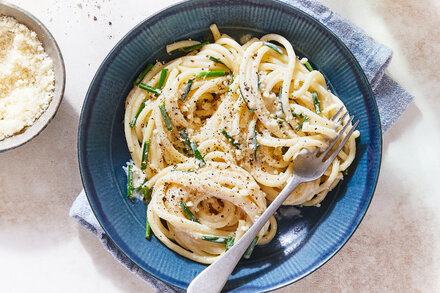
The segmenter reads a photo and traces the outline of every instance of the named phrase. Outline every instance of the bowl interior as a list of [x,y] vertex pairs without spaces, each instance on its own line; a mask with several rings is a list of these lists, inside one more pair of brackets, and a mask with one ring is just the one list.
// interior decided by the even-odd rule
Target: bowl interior
[[45,26],[35,17],[28,12],[14,5],[6,3],[0,3],[0,15],[10,16],[16,19],[18,22],[23,24],[36,33],[45,50],[49,57],[53,60],[55,77],[55,88],[52,100],[46,110],[31,126],[27,127],[21,132],[5,139],[0,142],[0,152],[12,149],[21,145],[27,142],[39,134],[48,124],[55,115],[63,97],[65,85],[65,70],[63,58],[59,48],[54,38]]
[[292,44],[298,55],[308,57],[314,67],[323,73],[332,91],[341,98],[351,113],[361,120],[358,128],[362,134],[357,143],[358,151],[349,175],[329,194],[320,207],[282,207],[277,214],[279,228],[276,236],[269,244],[256,248],[250,260],[241,261],[224,289],[238,291],[271,290],[288,284],[312,272],[337,252],[353,233],[366,211],[374,191],[380,166],[381,146],[380,121],[371,89],[360,67],[352,55],[340,40],[315,20],[297,9],[277,1],[231,1],[201,0],[185,2],[169,8],[144,21],[127,34],[110,53],[102,64],[90,86],[80,119],[78,144],[80,167],[84,186],[94,213],[108,235],[123,252],[144,270],[169,283],[185,289],[190,282],[205,266],[183,258],[162,245],[154,236],[150,242],[144,239],[146,209],[143,203],[133,203],[126,198],[126,176],[122,168],[131,159],[126,145],[122,123],[125,99],[132,86],[132,82],[146,64],[155,60],[169,61],[179,55],[169,56],[165,51],[165,45],[181,39],[212,40],[209,30],[209,24],[216,23],[221,31],[237,39],[246,33],[258,37],[265,33],[278,33],[286,37]]

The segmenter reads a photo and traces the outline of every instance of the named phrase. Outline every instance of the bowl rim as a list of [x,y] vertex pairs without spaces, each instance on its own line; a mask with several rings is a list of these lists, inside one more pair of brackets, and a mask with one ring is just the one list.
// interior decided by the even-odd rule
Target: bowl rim
[[[275,4],[284,6],[286,9],[293,10],[297,13],[304,16],[321,28],[334,39],[335,42],[345,50],[353,65],[359,73],[361,78],[366,82],[366,90],[373,99],[373,115],[378,124],[376,125],[378,133],[373,135],[378,144],[377,163],[377,170],[373,173],[372,178],[374,183],[371,193],[364,207],[360,210],[361,212],[354,222],[354,224],[347,233],[347,237],[340,243],[325,257],[316,262],[314,266],[296,277],[276,284],[264,289],[270,291],[276,290],[292,284],[306,277],[320,268],[339,252],[342,248],[351,238],[364,218],[373,198],[377,185],[382,162],[383,144],[382,127],[377,104],[373,91],[366,75],[356,58],[344,42],[332,31],[313,16],[289,3],[278,0],[234,0],[234,5],[243,4],[263,3],[267,5]],[[133,27],[116,43],[103,60],[96,72],[91,82],[86,94],[81,111],[78,127],[77,153],[81,178],[85,193],[93,213],[103,230],[121,253],[140,268],[148,274],[153,276],[166,284],[186,290],[186,287],[176,282],[171,282],[162,278],[160,274],[145,270],[142,265],[128,255],[114,239],[103,224],[104,220],[98,215],[93,203],[90,193],[96,193],[91,183],[87,184],[87,165],[85,160],[80,156],[84,151],[83,144],[87,132],[85,120],[87,109],[95,103],[95,97],[91,94],[95,91],[94,84],[99,80],[101,71],[105,69],[106,65],[129,39],[131,35],[141,28],[145,23],[166,13],[170,9],[177,9],[190,3],[202,3],[212,2],[218,0],[186,0],[165,7],[143,19]]]
[[[65,90],[66,78],[65,62],[58,43],[49,30],[39,19],[29,12],[22,8],[8,2],[0,1],[0,8],[4,7],[22,16],[40,28],[41,28],[41,32],[36,34],[46,52],[47,48],[41,39],[47,38],[48,42],[52,43],[54,50],[54,54],[57,58],[57,60],[52,59],[54,63],[54,71],[57,66],[60,70],[59,73],[61,78],[59,80],[55,78],[55,84],[54,93],[50,102],[39,118],[34,120],[30,126],[26,126],[23,130],[10,136],[0,140],[0,153],[17,148],[27,143],[36,137],[46,128],[56,115],[63,99]],[[8,14],[0,11],[0,16],[4,16],[16,18],[15,15]],[[43,124],[37,125],[37,121],[43,121],[39,119],[46,119]],[[20,23],[26,25],[29,29],[33,31],[27,24],[21,21],[17,21]],[[59,88],[59,93],[55,95],[57,88]],[[28,131],[32,129],[32,132]]]

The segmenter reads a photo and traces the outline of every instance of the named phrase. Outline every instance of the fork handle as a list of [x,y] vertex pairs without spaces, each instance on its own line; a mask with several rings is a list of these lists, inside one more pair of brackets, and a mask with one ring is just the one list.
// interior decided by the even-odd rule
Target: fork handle
[[268,207],[265,211],[245,234],[225,253],[212,264],[202,271],[190,284],[187,290],[188,293],[216,293],[221,291],[235,267],[252,241],[270,218],[277,210],[291,193],[300,183],[305,182],[299,177],[294,175],[285,187],[272,203]]

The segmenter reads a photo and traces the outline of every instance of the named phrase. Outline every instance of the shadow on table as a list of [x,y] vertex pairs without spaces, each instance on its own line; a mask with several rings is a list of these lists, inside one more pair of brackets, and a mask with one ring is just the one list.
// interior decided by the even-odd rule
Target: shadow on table
[[1,249],[22,250],[28,252],[39,249],[50,249],[54,243],[76,235],[74,228],[68,216],[68,211],[76,195],[81,189],[81,183],[77,163],[76,139],[77,135],[78,115],[68,102],[66,96],[54,119],[42,133],[31,141],[20,147],[0,154],[0,245]]
[[94,262],[99,272],[113,281],[115,285],[123,291],[130,292],[144,292],[148,286],[115,260],[103,247],[96,236],[77,225],[76,221],[69,216],[70,207],[82,188],[77,157],[77,132],[79,117],[75,110],[67,101],[65,97],[54,119],[42,133],[31,141],[21,147],[0,154],[0,250],[18,250],[30,254],[37,250],[48,250],[71,238],[79,237],[82,244]]
[[[438,75],[438,66],[435,66],[440,58],[440,46],[436,46],[440,37],[440,30],[434,28],[440,27],[440,7],[437,0],[428,0],[424,1],[412,0],[407,1],[389,0],[383,1],[374,1],[373,8],[377,14],[381,16],[394,40],[400,49],[399,53],[404,57],[404,62],[399,63],[407,64],[408,68],[405,72],[411,72],[411,76],[407,77],[407,82],[422,84],[423,82],[424,87],[419,87],[417,95],[423,95],[423,99],[431,104],[432,108],[440,108],[440,100],[435,93],[440,89],[440,75]],[[389,144],[410,129],[414,128],[416,124],[423,123],[423,114],[413,102],[396,124],[387,134],[384,146],[386,150]],[[440,117],[437,115],[436,120],[440,125]]]
[[403,136],[407,133],[412,131],[416,128],[419,123],[424,123],[422,118],[423,114],[414,102],[412,102],[407,109],[398,120],[395,125],[390,128],[383,136],[383,157],[387,153],[389,145]]
[[440,47],[438,43],[440,39],[440,6],[438,0],[424,0],[426,1],[412,0],[403,1],[395,0],[376,0],[373,8],[378,15],[380,15],[386,24],[389,32],[394,38],[410,70],[411,76],[407,77],[409,82],[414,83],[423,83],[425,87],[419,87],[423,95],[423,99],[430,101],[433,105],[440,106],[440,101],[434,92],[438,92],[440,79],[438,72],[438,67],[440,56]]
[[[405,292],[418,290],[414,281],[415,276],[423,276],[427,291],[435,291],[436,273],[436,260],[432,259],[433,253],[426,253],[433,250],[433,242],[436,238],[437,224],[433,220],[435,216],[432,210],[426,210],[421,202],[414,202],[414,198],[410,196],[413,191],[402,189],[402,178],[398,177],[399,172],[392,170],[392,166],[382,165],[381,175],[378,186],[369,209],[363,221],[353,236],[337,255],[310,276],[303,279],[293,285],[280,291],[283,292],[337,292],[344,291],[375,292]],[[381,182],[386,178],[387,182]]]
[[97,271],[99,271],[101,275],[111,280],[113,284],[123,292],[143,292],[147,293],[153,291],[147,283],[138,277],[120,263],[108,252],[104,248],[102,244],[96,236],[82,227],[78,226],[78,236],[83,246],[92,259]]
[[[422,276],[425,292],[435,291],[438,278],[436,274],[437,260],[432,258],[435,254],[435,243],[439,229],[436,222],[436,216],[432,209],[426,209],[423,202],[418,201],[410,194],[415,191],[405,189],[402,183],[405,178],[400,178],[401,171],[382,163],[381,174],[376,192],[365,218],[351,239],[336,256],[310,276],[303,279],[292,286],[281,290],[281,292],[312,292],[327,291],[331,292],[348,291],[371,292],[403,292],[423,290],[417,286],[418,276]],[[439,7],[432,1],[405,1],[388,0],[373,2],[377,13],[382,16],[399,45],[411,71],[414,82],[430,79],[421,91],[436,109],[440,101],[437,96],[439,80],[436,67],[429,62],[438,62],[440,55],[440,47],[431,45],[440,40],[440,31],[432,29],[440,26]],[[392,128],[385,134],[383,149],[385,155],[389,150],[389,146],[407,133],[413,131],[419,123],[423,123],[423,114],[413,102]],[[432,2],[431,7],[427,6],[427,2]]]

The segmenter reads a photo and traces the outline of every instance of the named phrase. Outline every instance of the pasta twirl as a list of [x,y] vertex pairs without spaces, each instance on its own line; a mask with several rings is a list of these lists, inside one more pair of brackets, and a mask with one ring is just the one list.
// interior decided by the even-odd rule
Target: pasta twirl
[[[148,206],[148,221],[154,234],[169,248],[186,257],[201,263],[211,263],[223,254],[230,239],[239,239],[283,188],[292,175],[294,158],[303,149],[326,148],[330,139],[335,137],[340,124],[330,119],[344,104],[328,90],[323,76],[319,71],[307,69],[306,59],[299,60],[291,44],[283,36],[269,33],[260,39],[253,38],[241,45],[230,37],[219,32],[216,26],[211,25],[215,43],[195,43],[198,49],[164,64],[157,62],[144,76],[139,86],[135,86],[127,97],[124,123],[126,139],[134,164],[143,171],[146,179],[143,186],[153,190],[151,200]],[[353,161],[356,150],[355,140],[360,134],[357,130],[324,175],[318,180],[302,184],[290,195],[285,204],[290,205],[318,205],[343,177],[343,173]],[[267,243],[274,237],[277,228],[276,221],[274,216],[260,232],[257,245]],[[173,45],[172,50],[179,48],[179,42]]]

